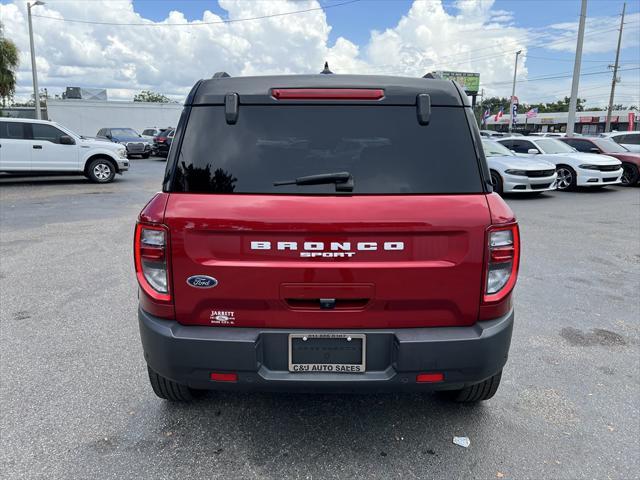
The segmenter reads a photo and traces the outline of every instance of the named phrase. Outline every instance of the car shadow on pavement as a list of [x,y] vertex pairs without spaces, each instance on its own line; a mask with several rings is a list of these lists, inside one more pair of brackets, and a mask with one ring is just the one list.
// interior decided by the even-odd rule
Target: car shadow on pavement
[[[74,185],[78,184],[83,185],[91,185],[103,187],[105,184],[92,183],[91,181],[83,176],[63,176],[55,177],[49,176],[45,177],[29,176],[4,176],[0,175],[0,186],[27,186],[32,185],[47,186]],[[120,177],[116,177],[111,184],[115,184],[126,180],[126,178]]]
[[0,175],[0,185],[54,185],[77,184],[91,184],[91,182],[86,178],[82,176],[75,176],[71,177],[67,176],[53,177],[49,176],[45,177],[29,176],[4,176]]
[[552,192],[547,192],[545,193],[514,193],[510,194],[506,193],[501,195],[505,201],[514,201],[512,200],[521,201],[533,201],[553,199],[554,197]]
[[[165,427],[176,438],[183,436],[189,439],[188,444],[201,446],[215,455],[225,456],[242,454],[251,465],[251,470],[266,476],[272,476],[279,471],[292,476],[303,475],[305,471],[290,471],[287,467],[308,468],[313,478],[330,473],[319,466],[321,462],[353,468],[358,464],[366,464],[376,473],[390,460],[416,463],[445,462],[446,452],[459,448],[451,443],[454,435],[468,435],[470,429],[476,438],[489,422],[490,410],[481,405],[454,404],[434,394],[305,394],[265,393],[239,394],[216,391],[189,405],[172,404],[166,403],[160,414],[167,423]],[[343,474],[349,478],[348,468]],[[195,423],[199,429],[192,428]]]

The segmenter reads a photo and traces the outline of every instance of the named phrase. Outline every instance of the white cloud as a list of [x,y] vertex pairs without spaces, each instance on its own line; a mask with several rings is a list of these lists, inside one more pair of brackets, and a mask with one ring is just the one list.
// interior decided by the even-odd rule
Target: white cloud
[[[188,22],[180,11],[173,11],[162,21],[154,22],[137,14],[130,1],[64,1],[48,0],[47,5],[34,8],[34,14],[60,18],[119,23],[147,23],[149,27],[99,25],[63,22],[34,16],[34,25],[40,85],[57,94],[67,86],[103,87],[109,89],[110,98],[126,99],[142,89],[151,89],[181,100],[195,82],[222,69],[234,75],[318,72],[326,59],[335,73],[372,73],[420,76],[432,70],[479,71],[488,94],[509,95],[514,56],[512,52],[540,43],[540,36],[515,26],[512,12],[493,8],[494,0],[459,1],[446,9],[437,1],[415,1],[397,24],[382,31],[372,31],[366,45],[358,45],[343,36],[332,43],[328,40],[331,29],[323,10],[244,22],[204,24],[223,20],[212,11],[205,11],[200,20]],[[16,42],[21,52],[21,62],[18,74],[18,96],[24,98],[31,94],[31,77],[25,1],[15,0],[13,4],[0,4],[0,16],[7,36]],[[245,0],[218,0],[230,20],[283,13],[319,7],[318,0],[249,1]],[[559,82],[531,83],[523,100],[536,101],[558,89]],[[557,38],[574,35],[574,23],[553,25],[550,31]],[[519,68],[519,79],[526,79],[529,74],[524,55]],[[605,28],[596,22],[592,28]],[[155,25],[186,24],[169,27]]]
[[[596,53],[615,52],[619,30],[620,19],[614,15],[609,17],[599,17],[587,18],[585,25],[585,32],[583,48],[583,54]],[[578,22],[564,22],[548,26],[548,48],[552,50],[570,52],[575,52]],[[638,32],[638,25],[640,21],[640,13],[633,13],[625,16],[625,26],[623,33],[621,49],[638,49],[640,45],[640,36]]]

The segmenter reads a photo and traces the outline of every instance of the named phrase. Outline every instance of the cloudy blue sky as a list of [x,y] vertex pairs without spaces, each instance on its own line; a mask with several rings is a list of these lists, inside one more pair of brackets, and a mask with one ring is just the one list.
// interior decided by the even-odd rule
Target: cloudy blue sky
[[[195,81],[223,69],[234,75],[318,72],[326,59],[335,73],[374,73],[418,76],[433,70],[475,71],[481,73],[481,85],[487,95],[509,96],[515,51],[524,50],[519,67],[517,95],[525,102],[552,101],[569,94],[580,2],[574,0],[132,0],[48,0],[46,6],[33,8],[40,86],[55,94],[68,86],[105,87],[111,99],[129,99],[140,89],[151,89],[181,100]],[[612,77],[607,66],[613,64],[622,0],[589,0],[580,93],[592,106],[605,105]],[[628,1],[620,73],[616,102],[640,105],[640,1]],[[30,95],[31,81],[25,0],[1,1],[0,15],[5,35],[15,41],[21,51],[18,99]]]

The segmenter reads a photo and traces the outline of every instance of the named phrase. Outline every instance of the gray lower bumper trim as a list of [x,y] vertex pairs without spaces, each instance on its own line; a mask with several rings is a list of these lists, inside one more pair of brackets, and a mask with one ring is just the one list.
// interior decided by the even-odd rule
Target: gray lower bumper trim
[[[223,327],[185,326],[174,321],[157,318],[139,309],[139,323],[145,358],[151,368],[167,378],[196,388],[266,390],[406,390],[432,388],[447,389],[477,383],[499,372],[507,361],[514,318],[513,310],[503,317],[466,327],[359,330],[350,329],[349,333],[362,333],[367,335],[367,372],[355,374],[319,373],[289,373],[288,368],[288,334],[298,332],[314,333],[314,330],[290,330]],[[445,381],[437,384],[415,384],[415,376],[418,372],[444,372]],[[238,383],[211,382],[208,377],[212,371],[238,372]]]

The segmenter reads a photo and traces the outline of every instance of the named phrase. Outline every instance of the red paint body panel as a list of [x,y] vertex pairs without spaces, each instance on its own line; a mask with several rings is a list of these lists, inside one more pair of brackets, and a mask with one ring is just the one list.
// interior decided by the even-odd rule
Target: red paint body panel
[[495,193],[491,193],[486,196],[491,216],[491,224],[496,225],[514,223],[516,219],[515,215],[511,209],[499,195]]
[[148,223],[160,224],[163,222],[165,209],[169,196],[167,193],[160,192],[155,194],[139,214],[138,221]]
[[[240,327],[306,328],[388,328],[473,325],[479,317],[487,227],[492,223],[487,201],[498,223],[505,223],[514,216],[498,195],[365,196],[210,195],[171,193],[166,204],[164,222],[170,229],[173,296],[176,320],[185,325],[212,325],[212,311],[233,313],[233,325]],[[299,253],[304,242],[316,242],[371,246],[375,242],[377,250],[355,250],[354,256],[335,258],[302,258]],[[209,275],[220,282],[215,288],[201,289],[191,287],[185,280],[192,275]],[[336,308],[329,310],[314,308],[315,301],[326,296],[336,299]],[[276,250],[277,242],[297,242],[298,250]],[[260,250],[251,249],[251,242],[269,242],[273,248]],[[384,250],[385,241],[396,247],[401,243],[405,248]]]

